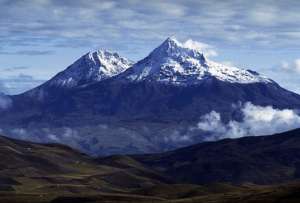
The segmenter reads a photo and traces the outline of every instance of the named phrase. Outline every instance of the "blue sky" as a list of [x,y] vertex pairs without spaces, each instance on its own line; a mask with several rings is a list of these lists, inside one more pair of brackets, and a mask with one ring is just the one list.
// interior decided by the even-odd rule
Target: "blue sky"
[[284,87],[300,93],[300,1],[294,0],[254,0],[250,1],[236,0],[171,0],[154,0],[150,1],[134,0],[104,0],[10,0],[0,0],[0,91],[13,94],[19,93],[39,84],[65,68],[88,51],[103,48],[118,52],[119,54],[132,60],[140,60],[169,36],[174,36],[180,41],[191,39],[204,43],[209,51],[214,51],[218,55],[210,56],[213,60],[255,70],[268,76]]

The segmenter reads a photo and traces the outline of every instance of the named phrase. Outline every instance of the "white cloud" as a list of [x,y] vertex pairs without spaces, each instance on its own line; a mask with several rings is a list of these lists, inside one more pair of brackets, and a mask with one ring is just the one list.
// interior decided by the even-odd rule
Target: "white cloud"
[[282,62],[280,67],[282,67],[280,68],[286,71],[293,71],[291,72],[299,73],[300,75],[300,57],[299,59],[295,59],[293,62],[289,63],[285,61]]
[[175,142],[173,143],[178,143],[191,142],[192,140],[192,136],[189,134],[184,134],[178,130],[176,129],[175,129],[166,136],[164,137],[163,138],[166,143]]
[[6,85],[3,81],[0,81],[0,95],[3,93],[7,94],[8,91],[8,87]]
[[234,67],[236,66],[233,62],[229,61],[222,61],[221,64],[223,64],[227,66]]
[[201,120],[197,125],[198,128],[204,131],[213,131],[217,133],[222,133],[226,131],[226,129],[221,120],[221,115],[215,111],[211,111],[210,113],[205,115],[201,117]]
[[181,4],[176,3],[172,2],[162,1],[153,1],[151,4],[152,7],[156,9],[162,13],[175,17],[180,17],[184,16],[186,12],[186,8]]
[[203,116],[197,126],[197,128],[206,132],[211,134],[205,138],[208,140],[213,140],[225,138],[234,138],[246,136],[251,136],[268,135],[280,132],[286,131],[300,127],[300,117],[296,111],[288,109],[279,110],[274,108],[270,106],[265,107],[259,106],[254,105],[248,102],[243,107],[241,110],[243,115],[243,121],[235,121],[233,120],[227,123],[223,122],[219,113],[213,111]]
[[253,8],[250,12],[249,17],[252,22],[259,25],[267,26],[276,24],[278,22],[278,18],[280,17],[278,14],[279,11],[277,7],[273,5],[268,4],[264,4]]
[[198,50],[203,53],[206,57],[213,57],[218,55],[217,51],[210,45],[209,45],[205,43],[194,41],[192,39],[188,39],[187,41],[183,43],[183,46],[191,49],[194,49]]
[[46,81],[38,79],[37,79],[30,75],[28,75],[21,73],[17,75],[16,74],[15,72],[19,72],[19,70],[17,69],[13,69],[9,75],[3,76],[4,74],[0,77],[0,92],[11,95],[12,94],[18,94],[35,87]]
[[116,7],[116,2],[112,1],[100,1],[95,4],[95,2],[90,2],[93,3],[93,7],[97,9],[98,10],[108,10],[112,9]]

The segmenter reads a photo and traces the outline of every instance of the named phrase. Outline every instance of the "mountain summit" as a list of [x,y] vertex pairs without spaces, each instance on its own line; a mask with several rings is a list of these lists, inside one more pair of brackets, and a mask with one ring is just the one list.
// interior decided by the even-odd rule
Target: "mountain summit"
[[154,81],[164,83],[168,83],[180,85],[198,84],[204,82],[202,80],[214,78],[224,81],[234,83],[255,83],[259,82],[270,83],[273,81],[253,71],[245,70],[234,67],[226,66],[209,60],[205,58],[203,53],[198,49],[187,42],[191,42],[190,40],[185,43],[181,43],[174,38],[167,38],[160,46],[155,49],[144,59],[135,64],[134,66],[125,73],[127,79],[138,82],[139,81]]
[[[86,86],[91,84],[97,82],[110,78],[123,72],[127,69],[132,65],[131,61],[121,56],[117,53],[110,52],[106,50],[97,50],[99,51],[90,52],[86,54],[81,57],[68,67],[64,70],[56,75],[48,81],[40,86],[29,91],[24,93],[27,95],[38,98],[39,100],[43,100],[49,97],[57,96],[57,92],[59,92],[78,87]],[[54,94],[50,92],[54,92]]]
[[133,63],[127,59],[120,56],[116,53],[114,53],[104,50],[99,50],[94,52],[90,52],[84,55],[71,65],[65,70],[59,73],[53,78],[49,81],[49,85],[66,87],[70,88],[75,86],[84,85],[95,82],[98,82],[116,75],[124,71],[129,68]]

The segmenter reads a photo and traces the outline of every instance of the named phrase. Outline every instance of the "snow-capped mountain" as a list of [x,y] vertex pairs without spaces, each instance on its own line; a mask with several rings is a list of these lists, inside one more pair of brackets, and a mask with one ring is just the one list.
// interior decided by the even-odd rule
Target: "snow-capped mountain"
[[85,86],[108,79],[123,72],[131,66],[132,66],[133,62],[121,56],[117,53],[110,52],[106,50],[97,50],[99,51],[90,52],[86,54],[81,57],[68,67],[43,84],[23,94],[28,96],[36,98],[41,101],[49,97],[55,97],[62,91],[67,91],[74,88],[79,87]]
[[114,53],[104,50],[99,50],[97,51],[88,53],[83,56],[76,61],[65,70],[61,72],[51,79],[48,84],[52,86],[59,86],[68,88],[81,85],[86,85],[92,83],[101,81],[116,75],[124,71],[129,68],[132,64],[132,62],[125,58],[120,56],[116,53]]
[[132,81],[138,82],[139,81],[154,81],[164,83],[169,83],[179,85],[197,84],[202,83],[204,79],[214,77],[219,80],[232,83],[256,83],[261,82],[268,83],[272,83],[273,81],[253,71],[240,69],[239,68],[226,66],[209,60],[205,58],[203,53],[197,48],[179,42],[174,38],[169,38],[153,51],[144,59],[137,63],[130,69],[126,73],[126,78]]
[[[239,108],[245,103],[249,102],[258,106],[271,106],[278,109],[300,109],[300,96],[281,87],[275,82],[253,71],[225,66],[207,59],[204,53],[188,44],[179,42],[173,38],[168,38],[145,58],[132,65],[130,61],[115,54],[103,51],[89,53],[82,57],[64,71],[40,86],[23,94],[11,97],[13,108],[1,113],[0,122],[0,129],[4,129],[6,134],[41,142],[59,142],[71,145],[92,154],[135,153],[148,153],[159,152],[203,141],[206,134],[199,134],[187,137],[191,126],[196,126],[202,116],[214,111],[220,113],[220,119],[225,123],[231,121],[242,121],[241,112]],[[9,129],[18,129],[13,132]]]

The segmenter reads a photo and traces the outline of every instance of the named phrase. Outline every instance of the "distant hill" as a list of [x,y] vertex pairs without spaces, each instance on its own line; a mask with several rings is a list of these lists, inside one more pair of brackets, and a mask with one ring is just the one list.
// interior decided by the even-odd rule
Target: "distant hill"
[[[130,170],[125,167],[117,167],[100,164],[92,158],[69,147],[57,144],[50,144],[44,145],[11,139],[4,137],[0,137],[0,202],[13,202],[18,199],[18,202],[48,202],[58,196],[64,195],[71,196],[77,195],[102,194],[121,194],[131,194],[132,191],[145,187],[150,187],[170,182],[152,170],[141,167],[138,163],[135,169],[134,159]],[[151,197],[146,198],[151,200]]]
[[300,129],[274,135],[268,136],[246,137],[237,139],[226,139],[215,142],[206,142],[169,152],[158,154],[135,156],[134,158],[149,167],[163,173],[169,177],[180,182],[198,184],[203,184],[215,182],[227,182],[235,184],[241,184],[247,182],[257,184],[271,184],[295,180],[300,178]]
[[276,135],[257,137],[250,137],[231,140],[227,139],[216,142],[208,142],[166,153],[130,156],[118,155],[94,159],[69,147],[57,144],[39,144],[5,138],[0,136],[0,202],[11,203],[61,203],[78,202],[82,203],[95,202],[118,202],[129,203],[138,202],[142,203],[157,202],[167,203],[178,202],[206,203],[208,202],[221,203],[249,202],[253,203],[282,202],[300,202],[299,163],[300,129]]

